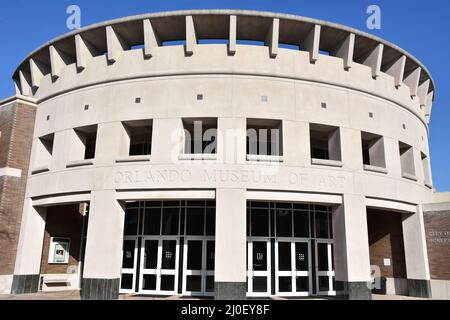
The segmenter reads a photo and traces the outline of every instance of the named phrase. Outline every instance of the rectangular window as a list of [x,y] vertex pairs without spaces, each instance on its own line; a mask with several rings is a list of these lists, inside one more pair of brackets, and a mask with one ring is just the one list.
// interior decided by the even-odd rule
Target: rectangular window
[[35,174],[39,173],[49,171],[53,154],[54,134],[50,134],[39,138],[37,142],[38,143],[36,151],[35,165],[31,174]]
[[429,160],[427,156],[423,153],[421,153],[422,166],[423,170],[424,178],[424,184],[428,187],[432,188],[432,184],[431,177]]
[[186,118],[181,121],[183,121],[184,135],[185,137],[184,154],[217,154],[217,118]]
[[403,142],[399,142],[399,150],[400,154],[401,162],[402,177],[413,180],[417,180],[415,176],[414,150],[411,146],[404,143]]
[[282,120],[257,119],[247,119],[247,154],[250,155],[273,156],[283,156],[282,130]]
[[70,239],[68,238],[54,238],[52,237],[51,239],[49,257],[49,264],[68,264],[69,262],[70,250]]
[[337,127],[318,124],[310,124],[310,133],[311,155],[312,159],[325,160],[341,161],[341,152],[340,129]]
[[129,152],[129,156],[138,156],[151,155],[152,145],[152,120],[139,120],[135,121],[131,121],[123,122],[124,127],[128,135],[130,143]]
[[367,171],[374,167],[381,168],[386,168],[385,152],[384,147],[384,141],[383,137],[378,135],[366,132],[361,132],[362,147],[363,155],[363,163]]
[[97,125],[82,127],[74,129],[77,139],[75,147],[76,148],[77,156],[76,154],[77,159],[72,160],[83,160],[81,159],[87,160],[95,158],[96,145],[97,131]]

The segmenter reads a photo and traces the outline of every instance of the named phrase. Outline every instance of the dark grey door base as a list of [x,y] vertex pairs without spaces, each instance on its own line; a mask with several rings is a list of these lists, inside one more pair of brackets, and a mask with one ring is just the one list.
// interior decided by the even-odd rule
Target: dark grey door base
[[337,290],[337,294],[339,298],[349,300],[372,300],[372,293],[369,287],[367,282],[354,282],[336,281],[339,288]]
[[119,291],[120,279],[89,279],[83,278],[82,282],[81,295],[81,300],[117,300],[119,297]]
[[432,296],[430,280],[426,280],[408,279],[408,284],[409,296],[414,297],[427,298],[431,298]]
[[245,300],[247,291],[247,282],[215,282],[215,300]]
[[38,292],[40,275],[14,275],[13,277],[13,281],[11,290],[11,294],[27,294],[34,293]]

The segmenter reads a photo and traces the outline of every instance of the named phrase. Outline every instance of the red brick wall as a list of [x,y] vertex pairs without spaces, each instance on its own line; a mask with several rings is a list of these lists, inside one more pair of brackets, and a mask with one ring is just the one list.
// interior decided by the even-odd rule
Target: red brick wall
[[14,271],[15,258],[20,228],[26,184],[33,134],[36,108],[30,105],[16,102],[6,106],[0,107],[0,168],[8,167],[22,170],[22,174],[21,178],[9,177],[0,177],[0,249],[0,274],[12,274]]
[[[386,212],[379,210],[368,209],[367,213],[368,227],[369,243],[370,259],[371,265],[376,265],[380,267],[382,276],[394,278],[406,278],[406,268],[404,248],[402,226],[402,215],[394,212]],[[385,257],[391,259],[391,266],[384,266],[384,261]]]
[[[80,261],[80,251],[83,217],[80,211],[80,205],[69,205],[65,206],[52,207],[47,209],[46,224],[42,256],[41,265],[41,274],[66,274],[69,266],[78,266],[78,262]],[[51,237],[70,238],[70,255],[68,264],[49,264],[48,261]]]
[[428,257],[430,270],[431,279],[444,280],[450,280],[450,211],[434,211],[432,212],[424,212],[424,221],[426,236]]

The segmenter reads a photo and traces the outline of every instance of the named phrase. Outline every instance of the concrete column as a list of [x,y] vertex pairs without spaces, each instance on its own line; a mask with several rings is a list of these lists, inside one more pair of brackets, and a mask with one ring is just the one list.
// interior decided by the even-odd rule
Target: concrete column
[[182,120],[178,118],[179,119],[153,119],[153,132],[158,134],[153,134],[152,157],[152,163],[159,164],[169,164],[177,162],[183,149],[183,127]]
[[353,58],[355,41],[355,34],[351,33],[347,36],[347,37],[332,54],[337,57],[339,57],[343,59],[344,63],[344,68],[345,70],[349,70],[352,66],[353,62]]
[[75,36],[76,58],[77,64],[77,68],[80,72],[81,71],[85,69],[89,60],[93,58],[93,56],[97,54],[98,50],[91,44],[83,39],[80,34],[76,34]]
[[[341,128],[335,132],[340,132],[340,139],[333,145],[341,146],[339,150],[334,152],[335,153],[339,152],[342,154],[341,158],[343,163],[343,167],[352,170],[362,170],[362,166],[363,160],[362,152],[361,131],[347,128]],[[330,158],[334,160],[338,160],[337,156],[333,157],[332,151],[334,149],[330,147]],[[337,147],[333,148],[337,150]],[[339,137],[339,134],[336,135]]]
[[22,95],[27,96],[31,96],[32,94],[31,82],[31,78],[30,74],[23,72],[25,71],[20,70],[19,72],[20,86]]
[[195,49],[194,49],[197,45],[197,37],[195,29],[194,21],[192,16],[186,16],[186,47],[185,49],[186,55],[191,55],[193,54]]
[[430,79],[429,79],[425,81],[418,87],[418,91],[417,91],[420,102],[421,107],[425,107],[427,105],[428,99],[428,93],[430,85]]
[[236,46],[237,22],[237,18],[235,15],[231,15],[230,18],[229,38],[228,53],[230,55],[234,55],[236,52]]
[[421,68],[419,67],[416,69],[403,80],[403,81],[410,89],[411,97],[413,97],[417,96],[417,93],[420,79],[421,73]]
[[403,55],[385,72],[390,75],[394,78],[395,82],[395,85],[398,89],[403,83],[404,72],[406,63],[406,56]]
[[16,258],[15,268],[11,293],[14,294],[20,294],[33,293],[38,291],[43,243],[45,229],[46,209],[32,207],[32,199],[26,199],[24,205],[20,234]]
[[96,165],[114,165],[116,159],[125,157],[129,155],[129,151],[130,139],[125,128],[121,122],[115,122],[111,123],[104,123],[98,125],[98,137],[96,148]]
[[93,191],[91,197],[90,210],[89,214],[86,246],[81,295],[82,299],[87,300],[93,299],[98,300],[104,300],[117,299],[118,297],[122,263],[122,253],[125,211],[121,204],[116,200],[115,191],[111,190]]
[[215,298],[218,300],[242,300],[246,298],[247,285],[246,268],[246,189],[216,189],[216,237],[215,260]]
[[109,63],[113,63],[117,61],[122,53],[124,51],[128,49],[129,47],[128,45],[122,38],[113,28],[112,26],[107,26],[106,28],[107,42],[107,58]]
[[50,64],[52,79],[55,80],[59,78],[63,70],[69,63],[69,58],[61,51],[57,49],[53,46],[53,45],[49,47],[50,63]]
[[307,166],[311,165],[310,144],[310,139],[306,138],[299,141],[299,137],[309,137],[309,125],[308,123],[288,121],[283,121],[283,156],[285,165],[302,166]]
[[372,71],[372,78],[376,78],[380,75],[381,71],[382,59],[383,55],[384,45],[382,44],[378,44],[364,61],[363,64],[368,66],[371,67]]
[[242,118],[218,118],[218,132],[219,136],[218,141],[218,162],[226,164],[246,164],[246,119]]
[[336,280],[341,287],[337,294],[344,294],[349,300],[371,300],[371,290],[369,286],[371,282],[371,274],[369,248],[367,218],[365,199],[363,195],[357,195],[345,194],[343,197],[343,204],[337,207],[333,213],[334,256]]
[[145,19],[144,21],[143,19],[144,37],[144,54],[145,58],[151,58],[154,54],[155,48],[156,48],[161,45],[161,42],[155,32],[149,19]]
[[406,268],[408,281],[409,293],[410,296],[417,297],[431,298],[430,275],[426,245],[426,240],[423,217],[422,206],[417,206],[417,212],[413,214],[403,214],[402,220],[403,238],[404,243]]
[[309,32],[306,38],[301,44],[301,49],[309,52],[310,54],[310,63],[314,63],[318,60],[319,54],[320,39],[321,27],[320,25],[314,25],[310,31]]
[[276,57],[278,53],[279,37],[279,20],[278,18],[274,18],[272,22],[271,28],[270,28],[266,38],[265,44],[269,47],[270,55],[271,59]]

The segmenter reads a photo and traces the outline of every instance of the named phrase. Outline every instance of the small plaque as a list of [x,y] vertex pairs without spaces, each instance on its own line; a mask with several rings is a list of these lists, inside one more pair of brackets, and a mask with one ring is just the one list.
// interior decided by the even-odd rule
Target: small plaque
[[384,266],[391,266],[391,259],[389,258],[384,258]]

